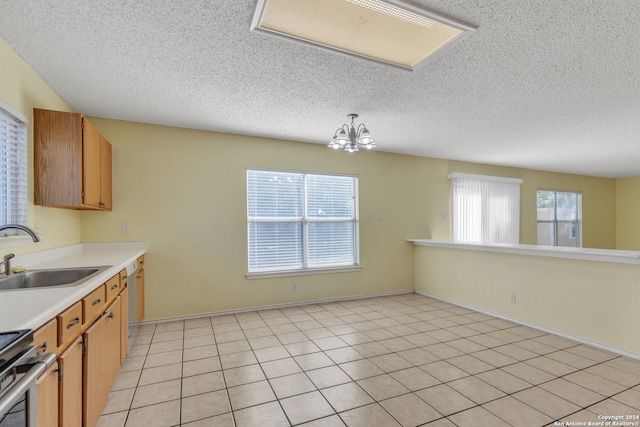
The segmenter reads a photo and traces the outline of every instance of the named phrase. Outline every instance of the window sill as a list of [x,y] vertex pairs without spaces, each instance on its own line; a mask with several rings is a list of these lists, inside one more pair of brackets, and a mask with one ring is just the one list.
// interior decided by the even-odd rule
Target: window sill
[[335,267],[298,270],[274,271],[267,272],[247,273],[246,278],[250,280],[255,279],[298,276],[310,275],[327,274],[337,273],[358,272],[362,268],[358,265],[356,266]]

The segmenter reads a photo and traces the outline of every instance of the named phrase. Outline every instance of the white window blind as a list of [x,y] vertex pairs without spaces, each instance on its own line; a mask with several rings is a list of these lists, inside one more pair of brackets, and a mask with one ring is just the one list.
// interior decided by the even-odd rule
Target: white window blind
[[26,120],[11,113],[4,108],[4,104],[0,104],[0,219],[1,225],[15,223],[27,226],[27,164],[26,141]]
[[258,170],[247,170],[248,254],[248,265],[249,273],[298,270],[307,269],[352,266],[358,265],[358,198],[357,177]]
[[452,217],[452,237],[454,241],[485,243],[506,243],[515,244],[519,243],[520,191],[521,180],[517,179],[455,173],[448,175],[451,181]]

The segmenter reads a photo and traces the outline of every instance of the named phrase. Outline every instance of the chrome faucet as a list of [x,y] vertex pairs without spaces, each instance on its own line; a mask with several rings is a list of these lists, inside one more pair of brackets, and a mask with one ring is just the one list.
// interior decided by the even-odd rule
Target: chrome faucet
[[8,276],[9,275],[13,274],[11,270],[11,264],[10,260],[16,256],[12,253],[11,253],[4,256],[4,261],[0,262],[0,266],[4,266],[4,271],[3,273]]
[[2,231],[8,229],[17,229],[23,231],[28,234],[30,235],[34,242],[38,242],[41,240],[40,239],[33,230],[28,227],[18,224],[6,224],[8,225],[4,225],[0,226],[0,231]]

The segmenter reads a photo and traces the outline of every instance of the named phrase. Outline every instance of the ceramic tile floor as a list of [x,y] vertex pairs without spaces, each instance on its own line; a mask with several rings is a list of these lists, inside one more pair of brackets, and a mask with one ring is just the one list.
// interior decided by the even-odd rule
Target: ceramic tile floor
[[597,416],[628,415],[621,420],[639,425],[640,405],[640,362],[520,325],[416,294],[399,295],[290,307],[142,326],[114,384],[99,426],[135,427],[140,426],[311,426],[518,426],[570,425],[569,421],[585,423],[603,421]]

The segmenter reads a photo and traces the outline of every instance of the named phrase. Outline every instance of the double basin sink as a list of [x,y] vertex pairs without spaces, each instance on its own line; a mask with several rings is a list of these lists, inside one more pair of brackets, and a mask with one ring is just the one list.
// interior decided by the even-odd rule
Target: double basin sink
[[108,266],[92,267],[70,268],[39,270],[33,270],[6,276],[0,276],[0,291],[7,290],[11,290],[30,289],[80,285],[110,267]]

